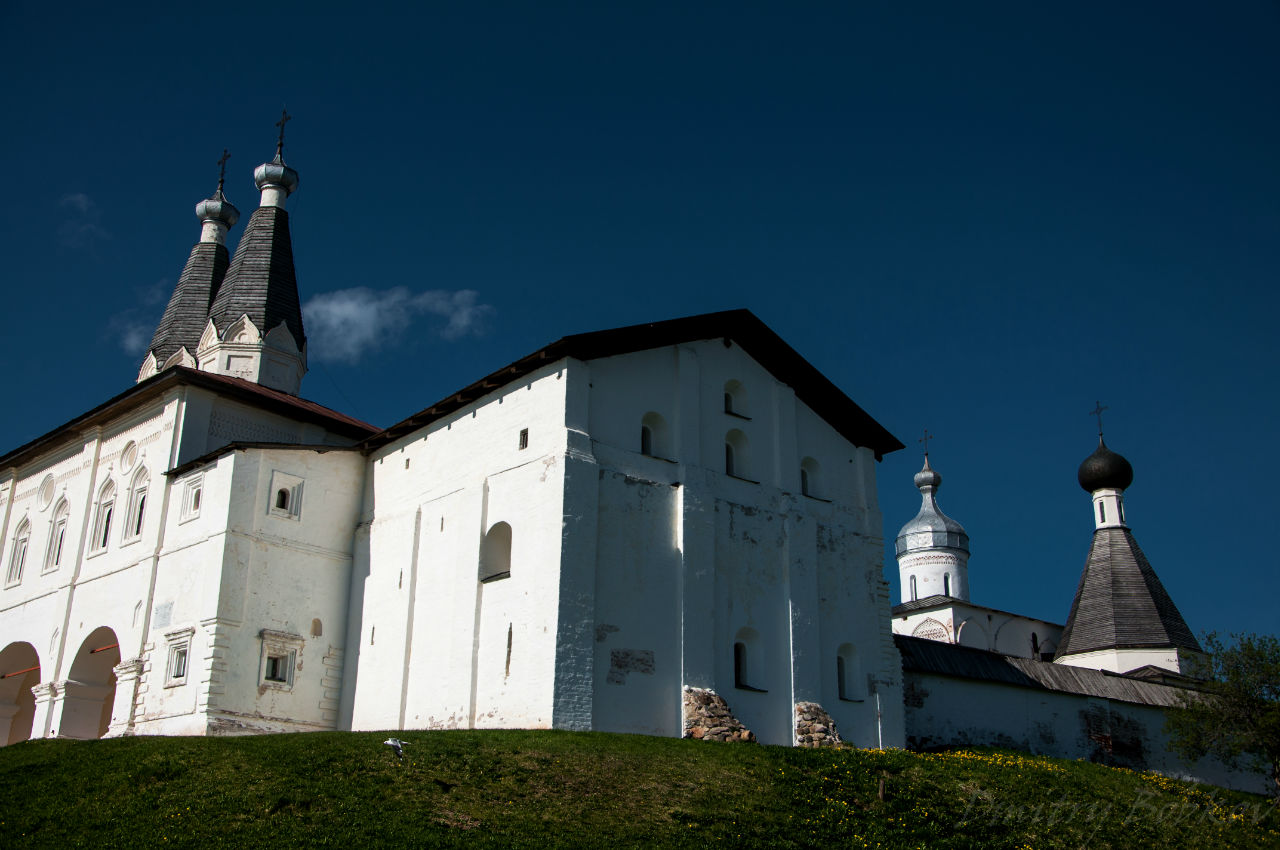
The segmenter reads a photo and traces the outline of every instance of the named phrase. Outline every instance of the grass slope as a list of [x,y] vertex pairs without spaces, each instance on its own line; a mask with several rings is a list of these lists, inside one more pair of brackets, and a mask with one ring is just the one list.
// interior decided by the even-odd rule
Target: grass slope
[[403,763],[382,743],[385,733],[332,733],[234,738],[131,738],[89,742],[38,740],[0,749],[0,846],[408,846],[424,847],[687,846],[957,848],[1280,847],[1280,815],[1264,799],[1096,765],[993,750],[926,755],[898,751],[810,750],[619,735],[533,731],[400,733],[407,744]]

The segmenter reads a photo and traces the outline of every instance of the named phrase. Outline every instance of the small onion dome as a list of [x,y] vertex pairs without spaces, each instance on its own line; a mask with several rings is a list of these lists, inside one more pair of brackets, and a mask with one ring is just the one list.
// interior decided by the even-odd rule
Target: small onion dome
[[288,194],[292,194],[296,189],[299,183],[298,172],[286,165],[281,154],[277,153],[272,162],[259,165],[254,172],[255,184],[259,190],[272,185],[282,187]]
[[901,528],[896,539],[896,548],[898,556],[910,551],[947,548],[969,552],[969,538],[962,524],[944,514],[937,504],[936,491],[942,480],[941,475],[931,468],[926,456],[924,467],[914,477],[914,483],[921,492],[922,502],[918,514]]
[[916,487],[921,488],[928,486],[938,488],[942,481],[942,476],[929,465],[927,455],[924,466],[920,472],[916,473],[913,480]]
[[1125,457],[1108,449],[1100,436],[1098,448],[1081,463],[1078,472],[1078,482],[1084,490],[1091,493],[1101,489],[1111,489],[1124,490],[1132,484],[1134,474],[1132,467]]
[[220,187],[211,197],[202,201],[196,205],[195,211],[201,221],[214,221],[223,223],[227,228],[232,227],[238,220],[240,213],[238,209],[226,199]]

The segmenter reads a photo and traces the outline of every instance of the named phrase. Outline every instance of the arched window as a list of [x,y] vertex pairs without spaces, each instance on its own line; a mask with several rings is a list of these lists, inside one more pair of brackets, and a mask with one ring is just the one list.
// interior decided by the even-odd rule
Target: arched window
[[289,510],[290,494],[288,488],[281,488],[277,490],[275,500],[275,508],[286,512]]
[[640,445],[640,450],[643,455],[667,458],[671,456],[669,431],[665,418],[656,412],[650,411],[644,415],[641,422]]
[[749,418],[749,408],[746,388],[739,380],[729,380],[724,386],[724,412],[733,415],[745,418]]
[[510,525],[505,522],[498,522],[493,525],[483,539],[481,546],[479,570],[479,579],[482,583],[510,577],[511,569],[512,530]]
[[951,575],[948,573],[944,575],[944,596],[951,597]]
[[858,654],[852,643],[845,643],[838,648],[836,657],[838,698],[842,700],[859,701],[865,699],[865,683]]
[[142,533],[149,482],[149,474],[145,467],[141,467],[134,476],[130,493],[129,506],[126,523],[125,538],[130,539],[138,537]]
[[66,542],[66,534],[69,517],[69,504],[65,498],[60,500],[52,515],[51,530],[48,546],[45,558],[45,570],[53,570],[60,566]]
[[114,512],[115,486],[113,482],[107,481],[100,491],[91,540],[91,548],[96,551],[100,551],[106,548],[109,542],[111,525]]
[[24,566],[30,539],[30,523],[24,518],[16,530],[10,556],[9,566],[6,575],[6,585],[18,584],[22,579]]
[[763,688],[759,687],[763,680],[763,662],[758,631],[745,626],[737,631],[733,646],[733,658],[734,686],[738,689],[756,692],[764,692]]
[[741,430],[733,429],[726,434],[725,441],[725,474],[741,478],[747,478],[750,471],[749,444],[746,436]]
[[811,457],[804,457],[801,462],[800,474],[801,494],[808,496],[817,496],[820,492],[820,467],[817,461]]
[[911,576],[909,580],[910,594],[910,601],[917,601],[917,584],[915,576]]

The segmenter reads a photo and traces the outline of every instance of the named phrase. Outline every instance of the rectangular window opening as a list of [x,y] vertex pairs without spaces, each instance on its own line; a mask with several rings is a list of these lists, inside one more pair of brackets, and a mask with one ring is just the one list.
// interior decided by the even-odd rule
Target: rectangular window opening
[[526,427],[519,432],[519,442],[518,449],[523,450],[528,448],[529,435],[529,431]]

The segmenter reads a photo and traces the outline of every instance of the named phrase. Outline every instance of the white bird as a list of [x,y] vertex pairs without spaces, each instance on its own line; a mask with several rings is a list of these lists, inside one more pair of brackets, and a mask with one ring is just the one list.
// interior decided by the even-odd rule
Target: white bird
[[386,745],[392,747],[398,759],[403,759],[403,753],[402,749],[405,744],[397,738],[390,738],[383,742]]

